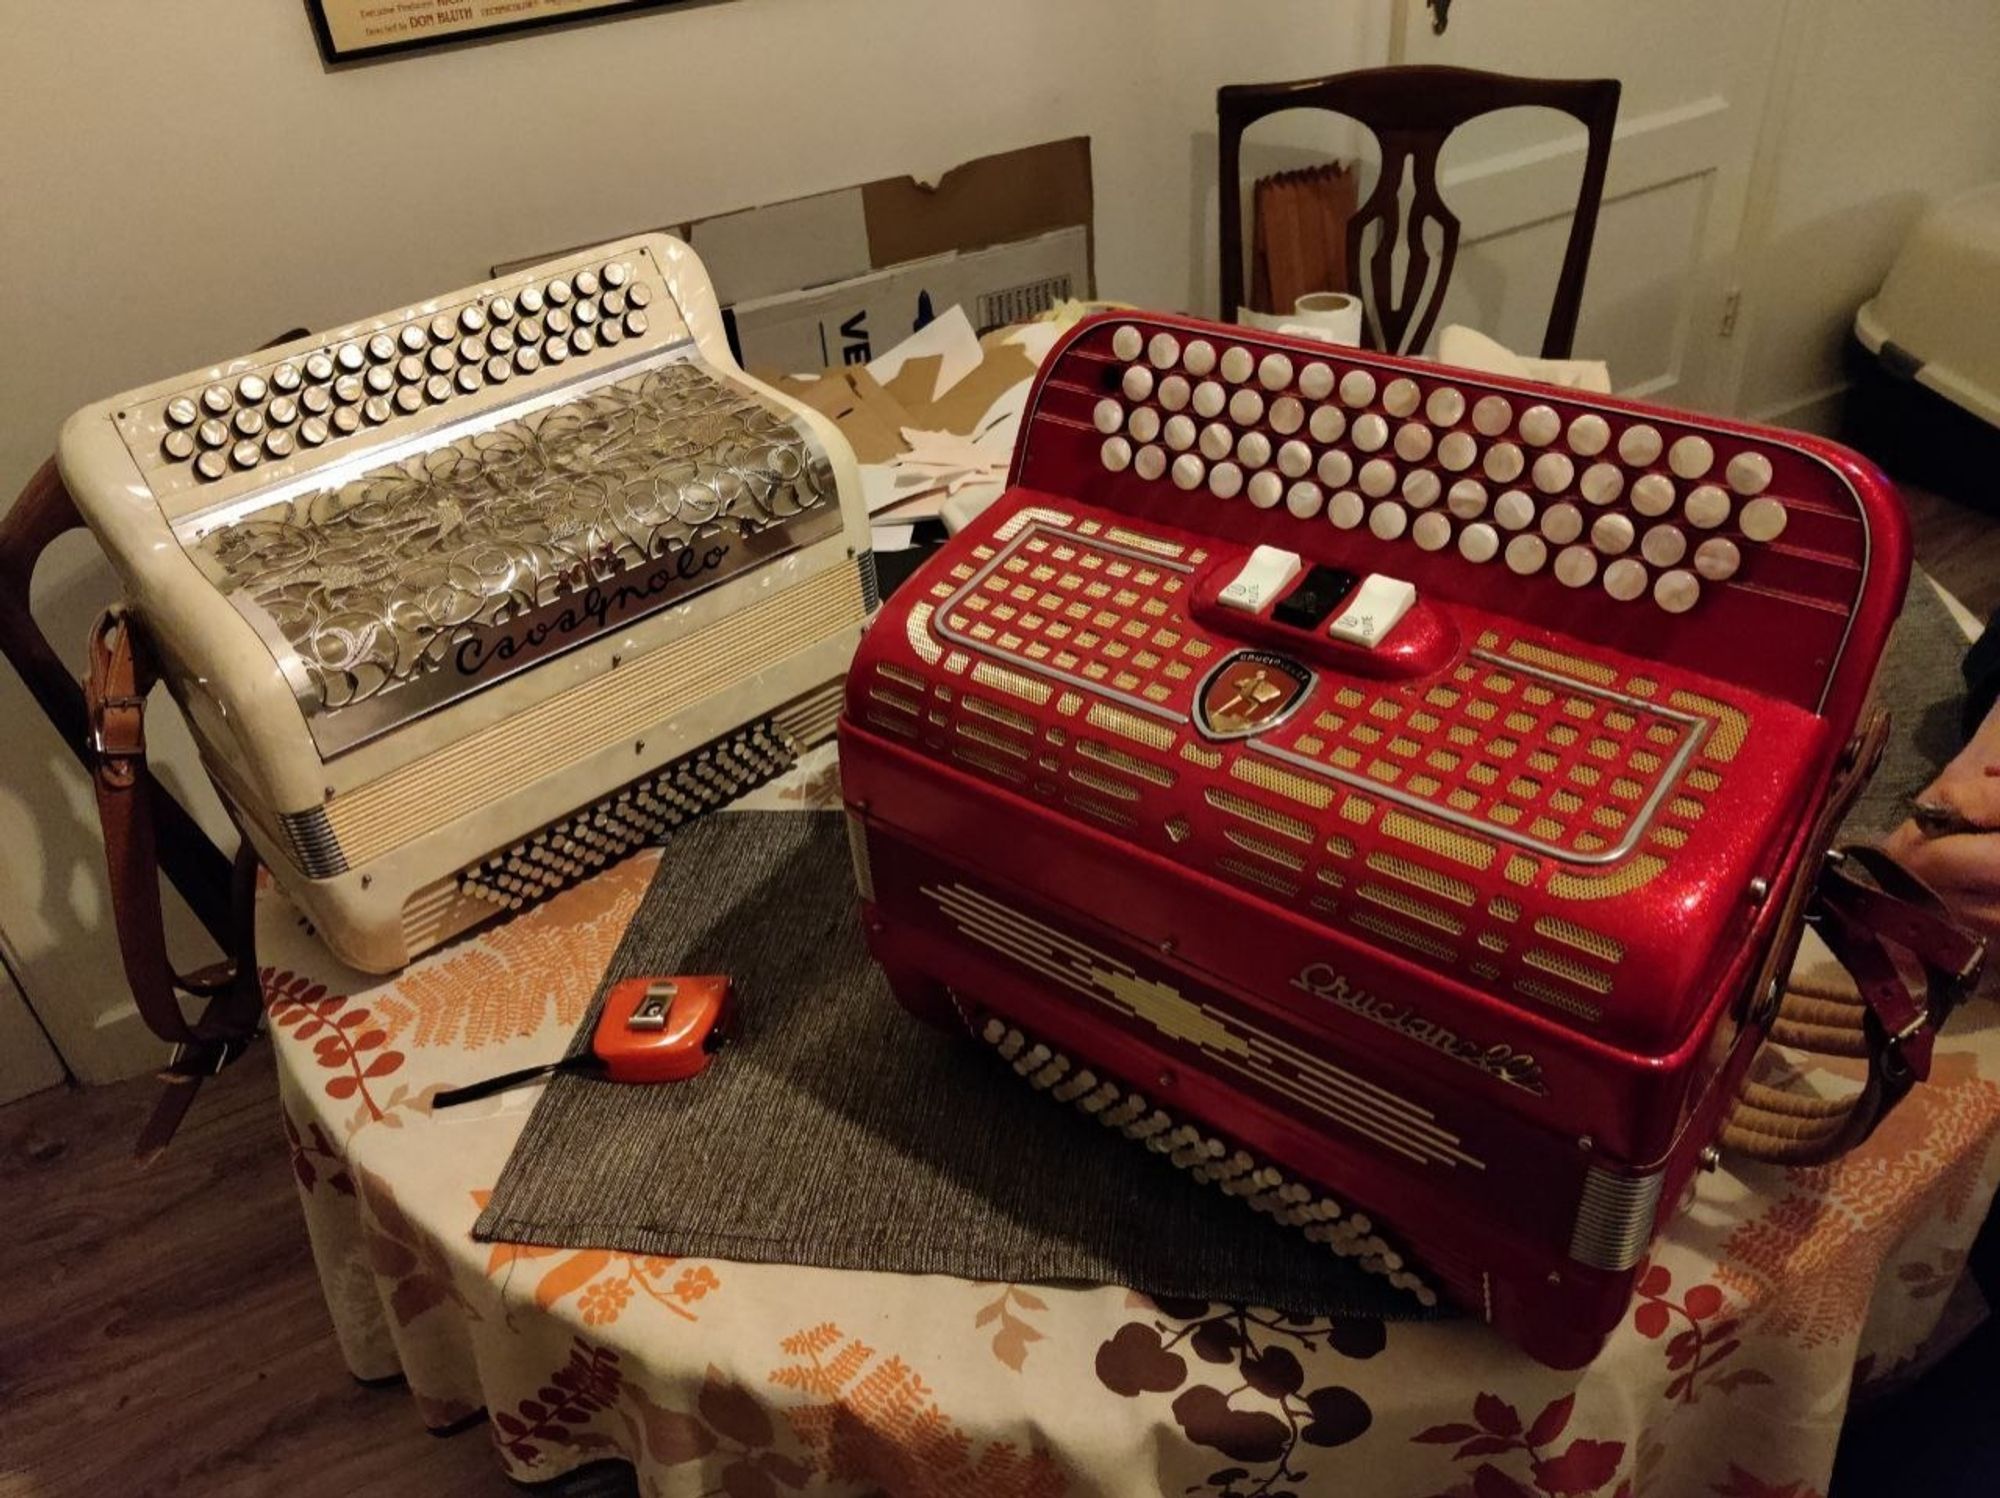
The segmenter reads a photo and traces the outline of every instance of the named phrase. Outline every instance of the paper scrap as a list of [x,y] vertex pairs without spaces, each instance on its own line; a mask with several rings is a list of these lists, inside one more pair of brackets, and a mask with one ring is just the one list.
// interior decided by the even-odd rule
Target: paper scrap
[[907,524],[877,525],[871,528],[871,544],[874,551],[880,553],[896,552],[909,549],[914,543],[915,525]]
[[956,304],[922,328],[865,366],[869,374],[883,386],[891,383],[907,361],[917,357],[938,356],[941,362],[928,399],[936,401],[982,361],[983,350],[963,307]]

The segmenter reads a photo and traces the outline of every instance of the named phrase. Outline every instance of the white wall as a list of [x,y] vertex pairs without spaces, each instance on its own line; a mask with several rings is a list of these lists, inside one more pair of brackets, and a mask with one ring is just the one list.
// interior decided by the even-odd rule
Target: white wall
[[[1217,83],[1361,65],[1362,7],[1270,0],[1254,10],[1125,0],[726,0],[327,72],[297,0],[13,0],[0,6],[0,276],[0,494],[11,495],[48,451],[62,417],[88,400],[252,347],[291,325],[320,326],[479,278],[489,264],[563,245],[893,174],[935,175],[970,156],[1076,134],[1094,138],[1099,283],[1107,293],[1168,306],[1190,302],[1189,133],[1211,115]],[[0,926],[15,968],[71,1063],[88,1081],[139,1070],[156,1052],[130,1015],[110,943],[89,788],[9,671],[0,676]],[[39,617],[59,644],[73,644],[112,588],[85,544],[37,579]]]

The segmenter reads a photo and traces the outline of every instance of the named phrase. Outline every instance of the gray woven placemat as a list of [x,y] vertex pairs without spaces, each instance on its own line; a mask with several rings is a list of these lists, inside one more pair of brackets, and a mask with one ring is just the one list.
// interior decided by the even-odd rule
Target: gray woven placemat
[[[841,1268],[948,1274],[975,1280],[1112,1282],[1162,1296],[1253,1303],[1318,1315],[1427,1316],[1404,1295],[1029,1089],[981,1045],[914,1021],[894,1002],[859,939],[844,832],[837,814],[739,813],[700,822],[672,841],[608,974],[729,971],[739,985],[740,1041],[695,1082],[640,1089],[563,1076],[546,1087],[474,1232],[480,1239]],[[1881,695],[1897,724],[1880,773],[1846,824],[1849,837],[1886,830],[1956,747],[1957,664],[1965,643],[1928,584],[1917,578],[1882,673]],[[572,1049],[586,1048],[595,1003]]]

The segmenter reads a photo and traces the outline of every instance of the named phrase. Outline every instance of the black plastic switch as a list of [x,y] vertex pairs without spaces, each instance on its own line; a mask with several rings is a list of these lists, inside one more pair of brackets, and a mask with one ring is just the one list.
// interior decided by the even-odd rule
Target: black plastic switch
[[1313,630],[1334,614],[1339,605],[1359,585],[1359,575],[1334,567],[1315,564],[1295,587],[1275,606],[1272,616],[1275,621],[1300,630]]

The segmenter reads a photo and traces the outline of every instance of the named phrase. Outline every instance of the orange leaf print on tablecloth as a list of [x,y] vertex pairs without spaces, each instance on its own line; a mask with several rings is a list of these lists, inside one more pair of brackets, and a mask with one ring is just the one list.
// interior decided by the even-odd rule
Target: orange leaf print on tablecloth
[[402,973],[375,1000],[388,1039],[422,1047],[452,1046],[470,1050],[533,1034],[549,1023],[572,1027],[580,1020],[625,929],[637,909],[657,865],[657,855],[641,853],[482,934],[444,949]]
[[[585,1326],[602,1326],[617,1321],[634,1299],[651,1303],[688,1323],[700,1319],[689,1307],[723,1286],[714,1269],[704,1264],[683,1267],[677,1258],[591,1249],[567,1249],[505,1242],[492,1244],[485,1269],[488,1277],[510,1278],[518,1263],[552,1260],[536,1282],[531,1299],[545,1311],[574,1294]],[[474,1203],[483,1210],[492,1197],[490,1189],[471,1192]]]
[[991,1350],[1000,1362],[1017,1372],[1023,1368],[1031,1344],[1043,1339],[1045,1335],[1012,1309],[1017,1305],[1025,1312],[1046,1311],[1046,1303],[1033,1293],[1013,1285],[1006,1285],[996,1299],[982,1306],[975,1315],[974,1323],[977,1328],[998,1322],[991,1343]]
[[368,1084],[400,1070],[406,1060],[402,1052],[385,1048],[390,1034],[371,1008],[346,996],[329,994],[324,986],[301,974],[266,968],[260,970],[260,985],[271,1025],[291,1042],[309,1047],[320,1068],[333,1074],[324,1080],[325,1095],[337,1101],[360,1099],[362,1121],[380,1121],[386,1116]]

